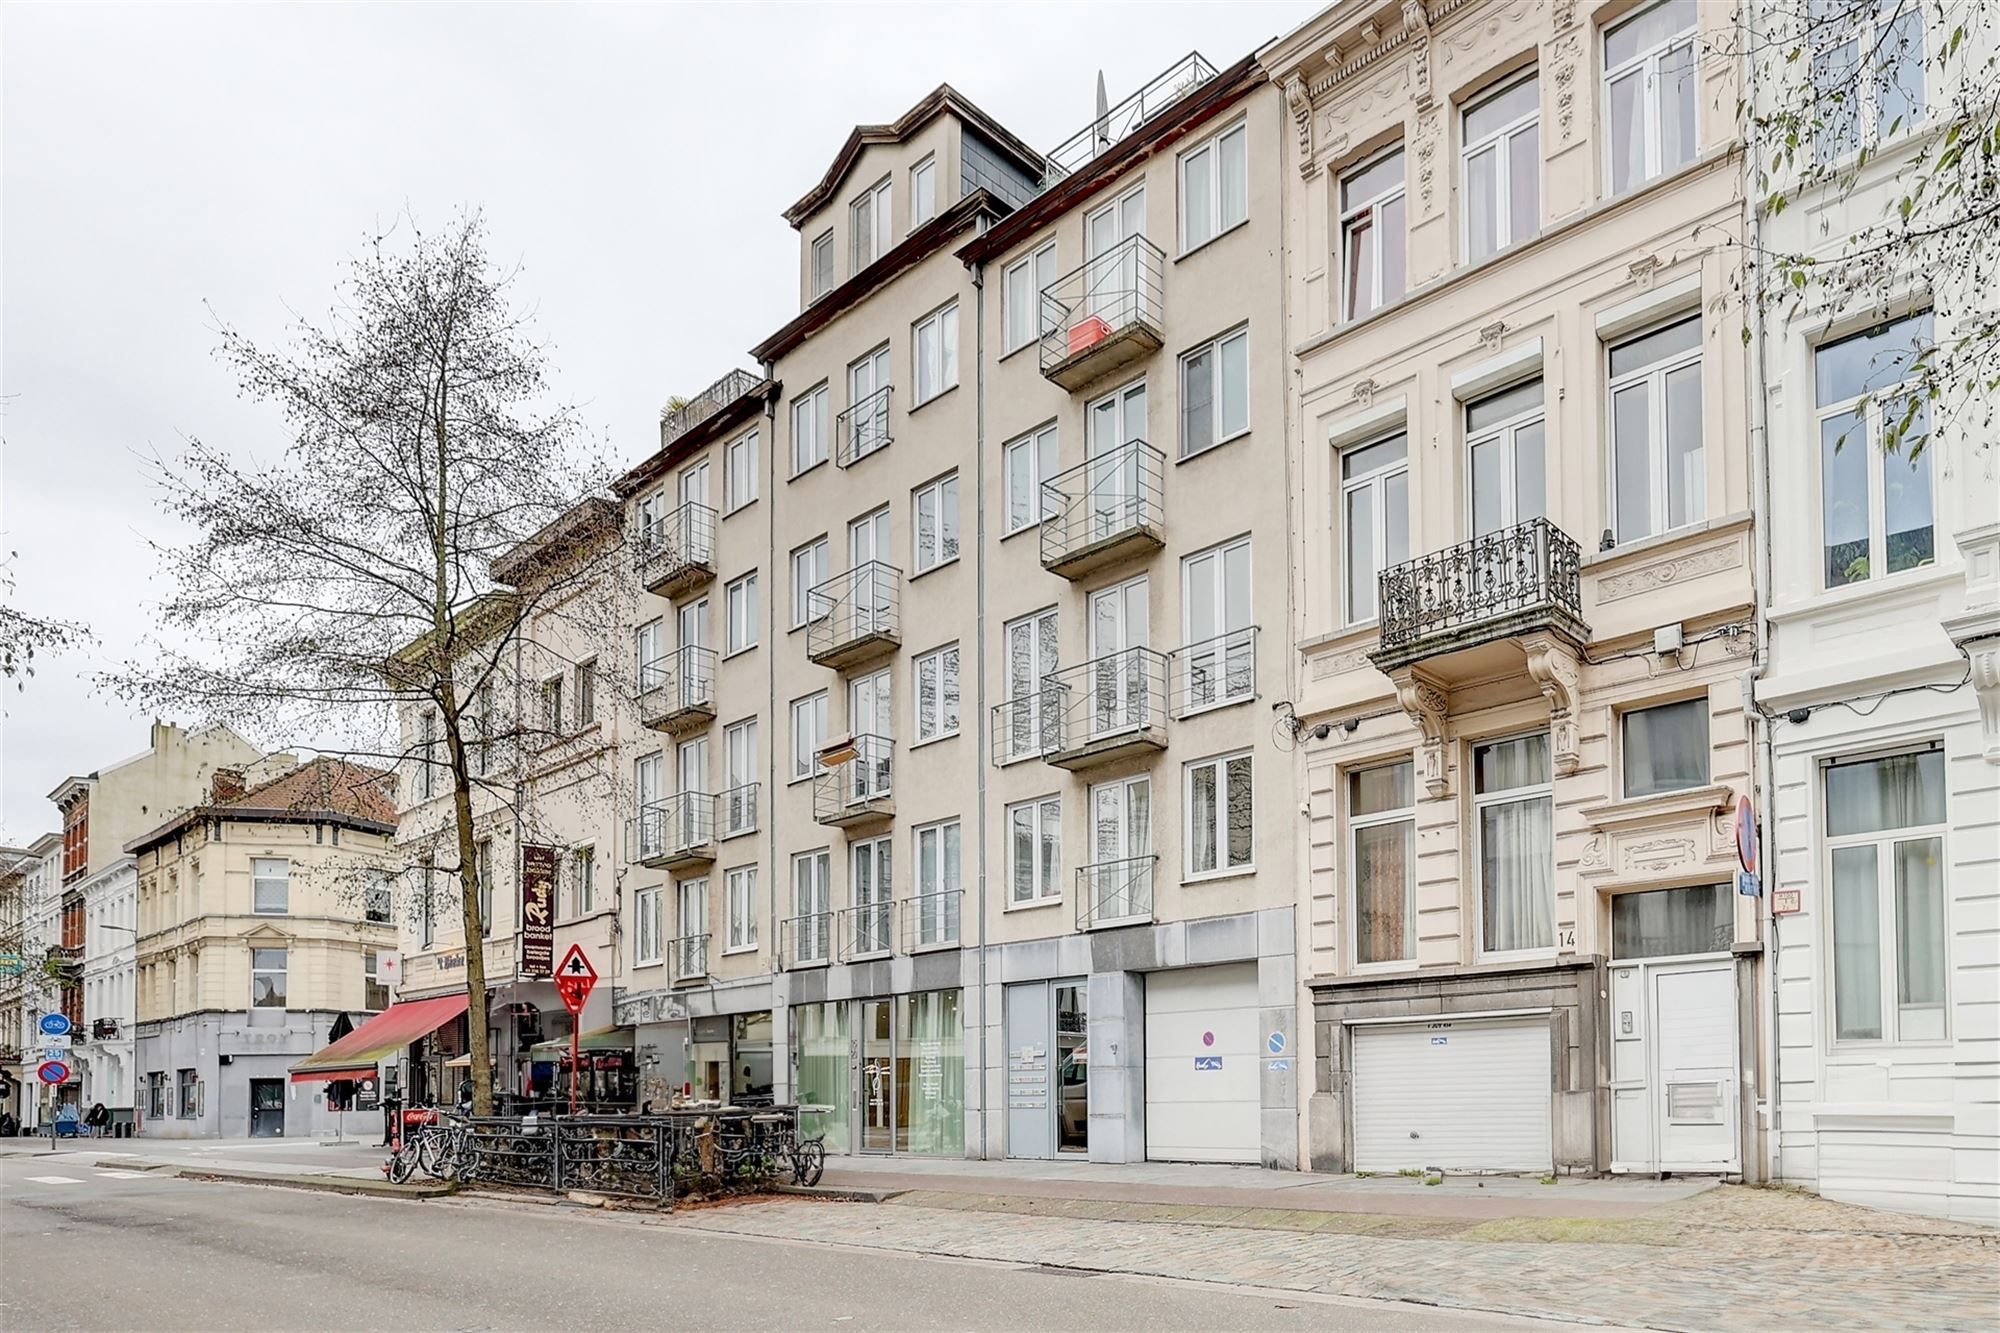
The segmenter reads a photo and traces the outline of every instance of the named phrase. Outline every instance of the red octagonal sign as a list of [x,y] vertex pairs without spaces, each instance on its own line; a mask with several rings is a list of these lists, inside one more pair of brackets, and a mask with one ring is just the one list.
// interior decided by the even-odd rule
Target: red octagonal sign
[[555,969],[554,983],[567,1010],[573,1015],[579,1015],[598,978],[598,974],[579,944],[572,943]]

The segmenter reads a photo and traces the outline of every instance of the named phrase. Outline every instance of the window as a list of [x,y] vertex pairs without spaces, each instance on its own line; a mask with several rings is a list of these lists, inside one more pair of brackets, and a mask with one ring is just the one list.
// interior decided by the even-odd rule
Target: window
[[432,862],[425,860],[419,864],[420,898],[419,908],[420,920],[420,942],[422,947],[429,948],[435,941],[435,868]]
[[1933,499],[1928,448],[1928,404],[1908,391],[1906,382],[1919,357],[1932,347],[1932,315],[1927,310],[1824,345],[1815,351],[1816,404],[1820,443],[1824,577],[1829,589],[1929,565],[1935,558]]
[[1058,472],[1058,427],[1052,423],[1008,443],[1003,447],[1006,520],[1005,534],[1009,535],[1035,525],[1057,511],[1043,487]]
[[475,869],[478,915],[482,937],[491,937],[494,926],[494,893],[492,843],[490,839],[481,839],[475,845]]
[[1016,905],[1052,900],[1060,897],[1061,806],[1059,797],[1051,796],[1010,806],[1006,811],[1009,902]]
[[1823,771],[1829,880],[1831,884],[1835,1041],[1941,1041],[1947,1038],[1948,975],[1944,847],[1946,796],[1943,751],[1936,749],[1828,764]]
[[1354,959],[1358,966],[1415,959],[1413,764],[1407,759],[1347,773],[1348,820],[1350,842],[1348,872],[1353,891]]
[[1245,870],[1253,865],[1252,796],[1252,760],[1249,751],[1186,764],[1187,874],[1191,877]]
[[812,591],[830,578],[828,540],[823,537],[792,552],[792,627],[800,628],[817,618]]
[[1613,957],[1620,959],[1679,956],[1729,950],[1734,938],[1734,894],[1727,883],[1619,893],[1612,897]]
[[812,241],[810,251],[810,300],[817,300],[831,290],[835,283],[834,238],[833,231],[829,230]]
[[936,162],[934,157],[929,157],[911,168],[911,210],[910,229],[913,231],[934,216],[936,211]]
[[156,1120],[167,1118],[167,1091],[166,1076],[164,1072],[150,1072],[146,1075],[147,1083],[147,1117]]
[[792,473],[796,476],[826,461],[828,456],[829,418],[829,387],[823,383],[793,400],[791,410],[792,440]]
[[634,935],[634,965],[639,966],[661,963],[662,959],[662,889],[656,886],[637,890],[634,899],[635,922]]
[[960,821],[952,820],[917,829],[915,834],[917,871],[914,942],[918,947],[956,942],[959,937],[962,832]]
[[381,979],[379,965],[380,955],[377,951],[369,950],[364,955],[364,995],[363,1008],[370,1011],[381,1011],[389,1006],[388,985]]
[[960,714],[960,651],[956,643],[916,658],[916,743],[956,734],[959,730]]
[[725,951],[752,950],[757,944],[758,934],[756,899],[757,866],[744,866],[725,872],[726,930]]
[[634,633],[634,650],[637,678],[640,691],[644,692],[660,688],[666,684],[668,675],[664,639],[664,626],[662,620],[655,619],[637,627]]
[[595,891],[595,869],[594,848],[590,846],[574,848],[570,855],[574,914],[578,916],[588,915],[596,910]]
[[1692,160],[1695,149],[1695,0],[1664,0],[1606,29],[1604,40],[1604,98],[1609,119],[1608,173],[1614,195]]
[[260,914],[283,914],[288,911],[289,861],[283,858],[252,858],[253,911]]
[[886,177],[850,205],[851,272],[858,272],[877,259],[891,247],[891,180]]
[[1059,666],[1059,641],[1057,611],[1052,608],[1008,622],[1003,629],[1006,658],[1006,699],[1016,706],[1007,709],[1008,727],[1005,735],[996,737],[996,746],[1005,746],[1002,762],[1040,754],[1043,737],[1042,710],[1045,702],[1044,679]]
[[758,641],[758,577],[754,571],[729,583],[725,590],[727,615],[725,654],[732,654],[755,646]]
[[1629,799],[1703,786],[1709,782],[1709,706],[1706,696],[1625,712],[1620,717],[1624,794]]
[[184,1068],[177,1071],[177,1099],[176,1118],[187,1119],[197,1118],[201,1113],[200,1085],[197,1070],[192,1068]]
[[955,302],[915,324],[912,344],[914,365],[915,404],[920,405],[958,384],[957,349],[957,308]]
[[1815,162],[1825,167],[1923,121],[1925,111],[1923,8],[1880,0],[1821,0],[1807,8],[1821,35],[1811,63]]
[[[843,414],[847,439],[841,450],[840,466],[851,466],[867,455],[891,443],[889,406],[891,394],[889,345],[884,344],[847,367],[849,409]],[[913,358],[918,355],[913,341]]]
[[1482,536],[1545,516],[1546,503],[1544,398],[1542,380],[1538,379],[1500,391],[1465,406],[1471,535]]
[[559,737],[565,734],[564,717],[564,699],[563,680],[561,676],[555,676],[542,681],[540,689],[541,712],[544,729],[550,738]]
[[1408,470],[1406,433],[1400,432],[1388,438],[1341,451],[1341,499],[1344,540],[1345,609],[1348,623],[1357,624],[1376,618],[1377,577],[1385,568],[1408,559]]
[[893,897],[892,838],[885,836],[852,844],[851,888],[853,913],[852,952],[859,954],[887,952],[890,947],[890,919]]
[[1702,434],[1701,327],[1699,316],[1692,316],[1609,348],[1614,533],[1621,544],[1700,521],[1705,515],[1706,482]]
[[1246,537],[1183,559],[1183,637],[1180,712],[1185,713],[1251,698],[1255,689],[1254,633],[1251,623],[1251,584],[1250,539]]
[[372,869],[367,871],[363,905],[365,922],[376,924],[389,924],[393,918],[393,896],[391,875],[387,870]]
[[1555,945],[1550,747],[1547,733],[1475,745],[1473,759],[1480,884],[1481,948],[1487,954],[1550,949]]
[[424,799],[430,799],[437,794],[437,747],[439,736],[439,719],[437,713],[426,711],[420,716],[419,733],[419,788]]
[[725,514],[734,512],[757,499],[758,432],[753,431],[727,445],[724,452]]
[[1184,252],[1195,249],[1247,219],[1247,125],[1239,123],[1180,157],[1181,247]]
[[576,721],[579,728],[590,726],[596,722],[595,710],[596,664],[594,659],[579,664],[576,669]]
[[1402,297],[1405,287],[1404,159],[1400,147],[1342,177],[1340,229],[1342,287],[1345,318],[1355,319]]
[[830,951],[830,851],[825,848],[793,855],[792,861],[793,899],[794,912],[792,953],[794,962],[826,962]]
[[1248,402],[1247,330],[1239,329],[1182,356],[1180,367],[1181,414],[1180,452],[1183,459],[1249,431]]
[[826,743],[828,723],[828,693],[823,691],[791,703],[793,781],[801,780],[812,776],[817,770],[817,756]]
[[1462,121],[1461,197],[1463,202],[1466,259],[1475,261],[1536,234],[1539,229],[1539,89],[1537,76],[1531,73],[1467,104]]
[[730,725],[725,728],[725,786],[721,810],[724,837],[755,831],[758,813],[756,772],[758,724],[754,717]]
[[252,1007],[285,1009],[287,1001],[287,953],[286,949],[252,948],[251,953],[252,993]]
[[1040,246],[1029,255],[1008,266],[1004,271],[1002,289],[1003,313],[1003,354],[1012,352],[1036,340],[1039,335],[1054,327],[1054,323],[1042,310],[1041,293],[1056,282],[1057,249],[1054,240]]
[[959,554],[958,515],[958,480],[954,473],[916,490],[913,501],[915,549],[914,568],[919,574],[957,559]]

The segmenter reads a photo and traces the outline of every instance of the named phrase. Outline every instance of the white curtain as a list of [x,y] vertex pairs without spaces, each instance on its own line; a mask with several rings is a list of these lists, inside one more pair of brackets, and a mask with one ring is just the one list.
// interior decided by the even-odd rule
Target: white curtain
[[1486,806],[1481,811],[1482,884],[1484,900],[1484,949],[1488,952],[1552,947],[1554,943],[1553,914],[1553,852],[1550,797],[1544,796]]
[[1881,1013],[1881,958],[1877,855],[1875,846],[1837,848],[1832,854],[1833,926],[1836,1036],[1848,1040],[1877,1040],[1883,1036]]

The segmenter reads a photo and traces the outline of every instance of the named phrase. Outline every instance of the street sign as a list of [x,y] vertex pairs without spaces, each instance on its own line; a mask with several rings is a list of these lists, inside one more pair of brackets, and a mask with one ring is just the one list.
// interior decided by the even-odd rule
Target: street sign
[[1740,865],[1745,872],[1754,873],[1758,870],[1758,840],[1753,806],[1747,795],[1739,795],[1734,818],[1734,834]]
[[41,1062],[37,1069],[37,1077],[43,1082],[49,1084],[59,1084],[67,1080],[70,1074],[69,1065],[59,1060]]
[[41,1016],[38,1022],[39,1032],[49,1036],[62,1036],[70,1032],[71,1024],[67,1017],[60,1013],[48,1013]]
[[555,985],[566,1008],[573,1015],[580,1014],[598,978],[598,974],[579,944],[572,943],[556,969]]

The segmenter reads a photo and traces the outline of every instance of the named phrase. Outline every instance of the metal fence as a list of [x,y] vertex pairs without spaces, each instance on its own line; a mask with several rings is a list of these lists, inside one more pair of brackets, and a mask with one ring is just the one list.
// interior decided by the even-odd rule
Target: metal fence
[[1079,553],[1143,533],[1158,541],[1164,541],[1164,476],[1167,463],[1165,455],[1142,440],[1132,440],[1105,451],[1043,483],[1040,558],[1045,567],[1057,566]]
[[1198,52],[1191,52],[1103,113],[1084,128],[1045,155],[1041,185],[1045,189],[1078,170],[1217,75],[1216,68]]
[[695,714],[712,715],[717,654],[715,650],[691,643],[665,653],[640,665],[638,705],[641,723],[650,729],[665,729],[676,720]]
[[1168,713],[1169,656],[1151,648],[1135,647],[1111,653],[1046,676],[1040,720],[1045,755],[1068,752],[1126,735],[1153,734],[1164,744]]
[[693,792],[676,794],[642,806],[635,817],[627,821],[627,861],[635,863],[646,863],[694,856],[711,850],[715,840],[717,796],[706,793]]
[[1164,251],[1141,235],[1131,235],[1088,260],[1085,264],[1059,277],[1039,294],[1040,337],[1039,364],[1045,374],[1064,363],[1082,357],[1123,330],[1142,324],[1155,331],[1162,330],[1166,261]]
[[850,757],[822,765],[814,775],[814,812],[817,823],[838,825],[893,813],[894,743],[890,737],[868,734],[853,737]]
[[642,580],[652,589],[704,572],[712,572],[716,512],[707,505],[689,500],[640,525],[634,539],[634,559]]
[[890,412],[893,386],[885,385],[854,403],[835,418],[835,456],[838,467],[846,468],[891,443]]
[[900,597],[902,573],[899,569],[880,561],[866,561],[815,586],[808,592],[810,619],[807,626],[807,654],[816,661],[828,655],[837,655],[869,641],[893,643],[900,639]]
[[1082,866],[1077,869],[1077,923],[1080,931],[1108,925],[1150,921],[1153,915],[1155,871],[1158,859],[1156,854]]
[[1547,519],[1539,518],[1389,567],[1378,576],[1381,651],[1389,652],[1431,637],[1539,611],[1581,623],[1580,545]]

